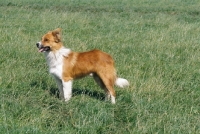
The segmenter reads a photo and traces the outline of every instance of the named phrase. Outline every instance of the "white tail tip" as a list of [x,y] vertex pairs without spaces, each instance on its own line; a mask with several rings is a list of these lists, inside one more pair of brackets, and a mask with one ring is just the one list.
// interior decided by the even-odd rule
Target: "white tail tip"
[[127,86],[129,86],[129,82],[125,79],[123,78],[117,78],[115,82],[115,85],[121,88],[123,88]]

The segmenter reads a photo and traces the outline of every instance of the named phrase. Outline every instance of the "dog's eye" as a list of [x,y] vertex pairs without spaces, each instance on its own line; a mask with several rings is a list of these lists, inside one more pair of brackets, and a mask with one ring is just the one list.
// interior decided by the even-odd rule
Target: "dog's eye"
[[45,42],[49,41],[46,37],[44,40]]

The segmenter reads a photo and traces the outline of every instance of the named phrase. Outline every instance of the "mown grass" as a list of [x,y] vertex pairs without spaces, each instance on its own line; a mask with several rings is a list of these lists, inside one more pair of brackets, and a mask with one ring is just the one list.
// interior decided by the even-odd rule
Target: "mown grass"
[[[0,95],[1,99],[0,118],[0,127],[1,133],[110,133],[200,133],[200,122],[199,118],[200,114],[200,85],[199,87],[200,79],[200,52],[199,42],[200,24],[200,14],[199,10],[200,2],[197,0],[186,1],[182,0],[173,1],[157,0],[137,0],[133,1],[129,0],[122,1],[116,0],[104,0],[100,1],[88,0],[83,1],[75,0],[71,1],[67,0],[51,1],[31,0],[27,1],[23,0],[0,1],[0,32],[1,36],[0,41],[1,52],[0,65]],[[73,96],[69,103],[66,104],[57,97],[57,88],[55,82],[48,73],[48,69],[42,54],[38,53],[35,44],[41,37],[45,33],[60,26],[63,30],[63,39],[65,46],[70,48],[75,51],[86,51],[92,49],[97,48],[109,53],[114,57],[119,76],[126,78],[130,81],[130,88],[123,89],[115,88],[117,93],[117,104],[113,105],[108,102],[104,102],[104,96],[103,92],[94,82],[90,77],[74,82],[73,89]]]

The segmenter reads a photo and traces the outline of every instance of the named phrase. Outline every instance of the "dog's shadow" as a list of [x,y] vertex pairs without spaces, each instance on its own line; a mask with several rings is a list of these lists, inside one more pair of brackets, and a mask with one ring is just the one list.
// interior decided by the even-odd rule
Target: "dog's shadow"
[[[102,101],[105,100],[105,94],[100,91],[95,91],[91,89],[85,89],[73,88],[72,91],[72,96],[86,95],[88,96]],[[29,85],[32,87],[39,87],[43,89],[44,90],[49,90],[49,92],[51,96],[55,96],[56,98],[60,98],[59,95],[59,91],[57,87],[49,86],[51,87],[47,88],[47,83],[43,81],[42,80],[42,85],[38,82],[33,82]]]

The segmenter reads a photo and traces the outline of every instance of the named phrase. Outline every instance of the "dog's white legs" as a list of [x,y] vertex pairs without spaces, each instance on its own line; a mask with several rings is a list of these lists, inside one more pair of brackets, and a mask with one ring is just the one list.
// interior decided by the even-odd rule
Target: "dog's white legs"
[[111,97],[112,96],[108,93],[106,93],[105,100],[105,101],[109,101]]
[[111,103],[114,104],[116,103],[115,98],[112,94],[111,96],[110,93],[107,93],[105,99],[105,101],[109,101],[111,98]]
[[64,99],[66,102],[69,101],[72,95],[72,80],[70,80],[66,82],[64,81],[62,81],[63,85],[63,89]]
[[115,97],[111,95],[111,103],[114,104],[116,103],[115,98]]
[[58,79],[60,78],[54,77],[55,80],[57,84],[59,91],[59,97],[62,99],[64,99],[63,88],[62,80]]

